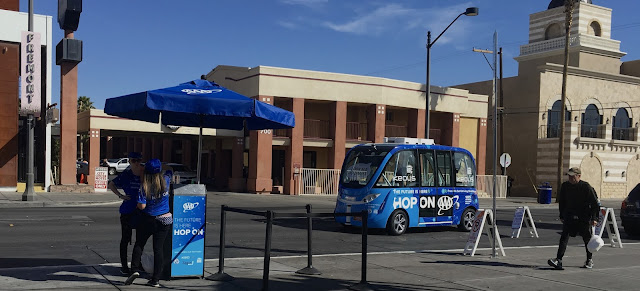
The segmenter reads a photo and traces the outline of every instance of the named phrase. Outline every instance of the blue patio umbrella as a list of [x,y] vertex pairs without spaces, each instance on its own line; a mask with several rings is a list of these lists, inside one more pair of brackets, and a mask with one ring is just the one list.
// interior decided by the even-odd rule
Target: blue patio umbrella
[[199,127],[197,182],[200,183],[200,176],[202,137],[202,128],[209,128],[239,130],[243,129],[246,121],[246,128],[250,130],[291,128],[295,126],[294,113],[263,102],[255,100],[235,92],[207,80],[194,80],[177,86],[153,90],[107,99],[105,103],[105,114],[136,120],[158,123],[161,118],[162,124],[169,125]]

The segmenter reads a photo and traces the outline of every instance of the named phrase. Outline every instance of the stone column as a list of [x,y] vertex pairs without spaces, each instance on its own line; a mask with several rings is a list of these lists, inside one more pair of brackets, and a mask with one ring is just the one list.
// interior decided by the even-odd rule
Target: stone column
[[[61,106],[60,119],[61,152],[60,155],[60,180],[61,184],[76,184],[76,180],[77,138],[77,98],[78,100],[77,90],[78,72],[77,63],[69,62],[62,62],[60,66],[61,67],[60,90],[60,108]],[[73,38],[73,31],[65,30],[65,38]]]
[[486,169],[487,137],[487,118],[481,118],[478,123],[477,147],[477,151],[475,154],[477,171],[477,175],[483,175],[486,173]]
[[165,162],[172,162],[171,158],[172,154],[172,139],[168,138],[163,138],[162,141],[162,161]]
[[[191,144],[191,140],[187,139],[186,139],[182,141],[182,164],[188,167],[191,167]],[[192,167],[192,168],[196,168],[194,167]]]
[[293,98],[291,101],[292,105],[291,109],[295,116],[295,120],[296,126],[290,130],[290,145],[286,148],[285,157],[285,177],[283,178],[284,182],[284,194],[293,195],[298,194],[296,180],[300,173],[295,173],[295,168],[302,169],[303,159],[303,146],[304,140],[303,136],[304,132],[304,113],[305,99],[299,98]]
[[373,104],[368,106],[367,110],[368,132],[368,139],[375,143],[379,143],[383,142],[385,135],[385,111],[386,113],[385,105]]
[[246,191],[246,181],[243,176],[244,158],[244,147],[245,149],[244,141],[244,137],[237,137],[234,141],[232,149],[232,170],[231,177],[229,180],[229,189],[234,192],[242,192]]
[[104,158],[114,158],[113,155],[113,146],[115,141],[114,140],[112,136],[107,136],[106,139],[106,157]]
[[[247,183],[248,191],[252,193],[262,193],[266,194],[272,192],[272,181],[271,177],[272,159],[272,141],[273,137],[272,130],[251,130],[250,135],[249,164],[249,175]],[[258,100],[272,105],[274,100],[272,96],[257,96]]]
[[88,133],[89,137],[89,141],[88,143],[89,147],[88,154],[88,160],[89,164],[88,167],[88,185],[94,185],[95,180],[95,168],[100,166],[100,129],[90,129]]
[[330,111],[330,133],[333,140],[333,146],[330,151],[329,160],[328,165],[333,169],[340,169],[344,160],[345,155],[346,133],[347,102],[343,101],[336,101]]
[[409,114],[408,123],[408,133],[409,137],[424,138],[425,130],[425,114],[426,110],[422,109],[407,109]]

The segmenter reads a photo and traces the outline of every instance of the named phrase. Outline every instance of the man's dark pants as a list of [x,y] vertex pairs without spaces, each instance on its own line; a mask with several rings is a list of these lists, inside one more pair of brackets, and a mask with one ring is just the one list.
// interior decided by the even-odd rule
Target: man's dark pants
[[592,259],[592,253],[588,250],[587,245],[591,238],[592,234],[592,229],[589,222],[584,221],[577,219],[570,218],[565,220],[563,224],[563,228],[557,253],[557,259],[562,260],[569,240],[569,236],[574,237],[576,236],[576,234],[580,235],[583,239],[587,256],[587,260]]
[[121,265],[123,269],[128,269],[128,245],[131,241],[132,235],[131,218],[133,214],[121,214],[120,218],[121,228],[120,254]]

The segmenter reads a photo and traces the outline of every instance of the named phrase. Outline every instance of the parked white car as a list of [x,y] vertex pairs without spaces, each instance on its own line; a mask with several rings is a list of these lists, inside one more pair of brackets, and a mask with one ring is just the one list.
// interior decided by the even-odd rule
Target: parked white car
[[196,183],[197,175],[196,171],[193,170],[182,164],[176,163],[166,163],[166,165],[172,168],[174,176],[179,175],[180,179],[177,184],[191,184]]
[[107,159],[106,161],[106,165],[102,165],[108,167],[108,171],[109,175],[114,175],[117,173],[123,172],[130,165],[129,162],[129,158],[122,158],[118,159]]

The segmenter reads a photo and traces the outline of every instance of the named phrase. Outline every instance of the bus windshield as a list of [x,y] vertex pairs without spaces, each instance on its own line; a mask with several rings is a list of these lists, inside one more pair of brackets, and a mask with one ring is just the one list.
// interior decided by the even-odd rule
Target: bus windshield
[[341,182],[344,187],[353,188],[361,188],[368,184],[371,178],[378,168],[385,157],[393,147],[387,146],[361,146],[350,151],[343,165],[341,176]]

